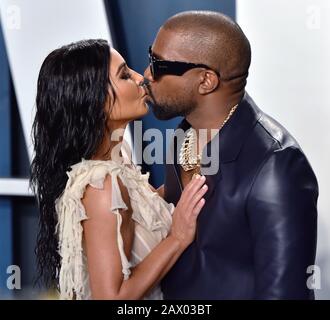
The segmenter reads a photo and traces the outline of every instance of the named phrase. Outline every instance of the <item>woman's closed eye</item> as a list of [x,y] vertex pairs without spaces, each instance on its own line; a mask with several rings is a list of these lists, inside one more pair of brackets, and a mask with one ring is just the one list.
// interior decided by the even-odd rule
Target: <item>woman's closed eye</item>
[[132,79],[132,76],[130,72],[125,68],[121,74],[120,78],[126,80],[128,79]]

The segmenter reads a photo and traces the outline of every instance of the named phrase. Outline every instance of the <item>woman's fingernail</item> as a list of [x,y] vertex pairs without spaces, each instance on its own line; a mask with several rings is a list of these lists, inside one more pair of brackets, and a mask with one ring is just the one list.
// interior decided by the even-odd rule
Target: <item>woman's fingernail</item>
[[207,189],[208,188],[207,185],[203,185],[202,189]]

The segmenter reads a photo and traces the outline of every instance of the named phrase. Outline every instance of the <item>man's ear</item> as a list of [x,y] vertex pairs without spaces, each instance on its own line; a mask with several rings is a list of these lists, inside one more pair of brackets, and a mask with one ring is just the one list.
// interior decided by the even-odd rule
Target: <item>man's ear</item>
[[203,95],[208,94],[212,92],[217,89],[220,83],[220,79],[219,78],[215,72],[211,70],[206,70],[201,73],[200,77],[199,93]]

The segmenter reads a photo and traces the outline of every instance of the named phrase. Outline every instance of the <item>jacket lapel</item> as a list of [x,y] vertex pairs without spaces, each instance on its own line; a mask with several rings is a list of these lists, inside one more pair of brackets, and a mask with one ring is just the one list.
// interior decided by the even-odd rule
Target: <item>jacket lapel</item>
[[[245,93],[235,112],[229,120],[213,139],[206,146],[203,151],[202,158],[201,172],[206,178],[206,183],[208,186],[208,190],[205,196],[206,201],[209,197],[210,198],[216,186],[221,179],[221,168],[223,168],[223,164],[229,163],[236,160],[243,145],[249,134],[262,114],[262,113],[247,93]],[[177,141],[174,139],[173,144],[174,148],[171,150],[174,150],[173,156],[174,162],[172,165],[176,176],[176,180],[180,188],[180,195],[182,191],[182,185],[180,176],[180,172],[177,154],[178,148],[180,148],[182,141]],[[191,126],[187,120],[184,118],[177,128],[185,131],[189,129]],[[207,155],[211,155],[211,159],[207,164],[206,157]],[[210,167],[217,168],[217,170],[209,170]],[[212,157],[213,152],[218,156]]]

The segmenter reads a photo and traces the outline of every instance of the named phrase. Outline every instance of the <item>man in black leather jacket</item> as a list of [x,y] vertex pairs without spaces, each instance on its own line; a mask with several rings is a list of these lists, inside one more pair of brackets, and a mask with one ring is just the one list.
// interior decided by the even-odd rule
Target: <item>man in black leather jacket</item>
[[[250,45],[240,27],[229,18],[219,13],[209,12],[185,12],[172,17],[162,26],[150,50],[150,64],[144,75],[150,81],[148,88],[155,115],[162,120],[178,116],[185,116],[179,127],[185,131],[191,127],[195,129],[220,129],[215,137],[209,140],[202,151],[204,156],[209,150],[212,142],[216,144],[218,153],[212,155],[212,161],[218,161],[219,168],[215,174],[205,174],[209,189],[205,197],[206,203],[198,219],[196,238],[161,282],[165,299],[314,299],[314,292],[305,284],[309,275],[306,269],[315,262],[317,230],[317,209],[318,187],[316,178],[310,165],[298,144],[285,128],[258,108],[245,91],[246,80],[251,58]],[[191,178],[193,172],[186,171],[177,163],[176,150],[182,145],[176,140],[174,146],[174,164],[166,164],[165,198],[168,202],[177,203],[183,188]]]

